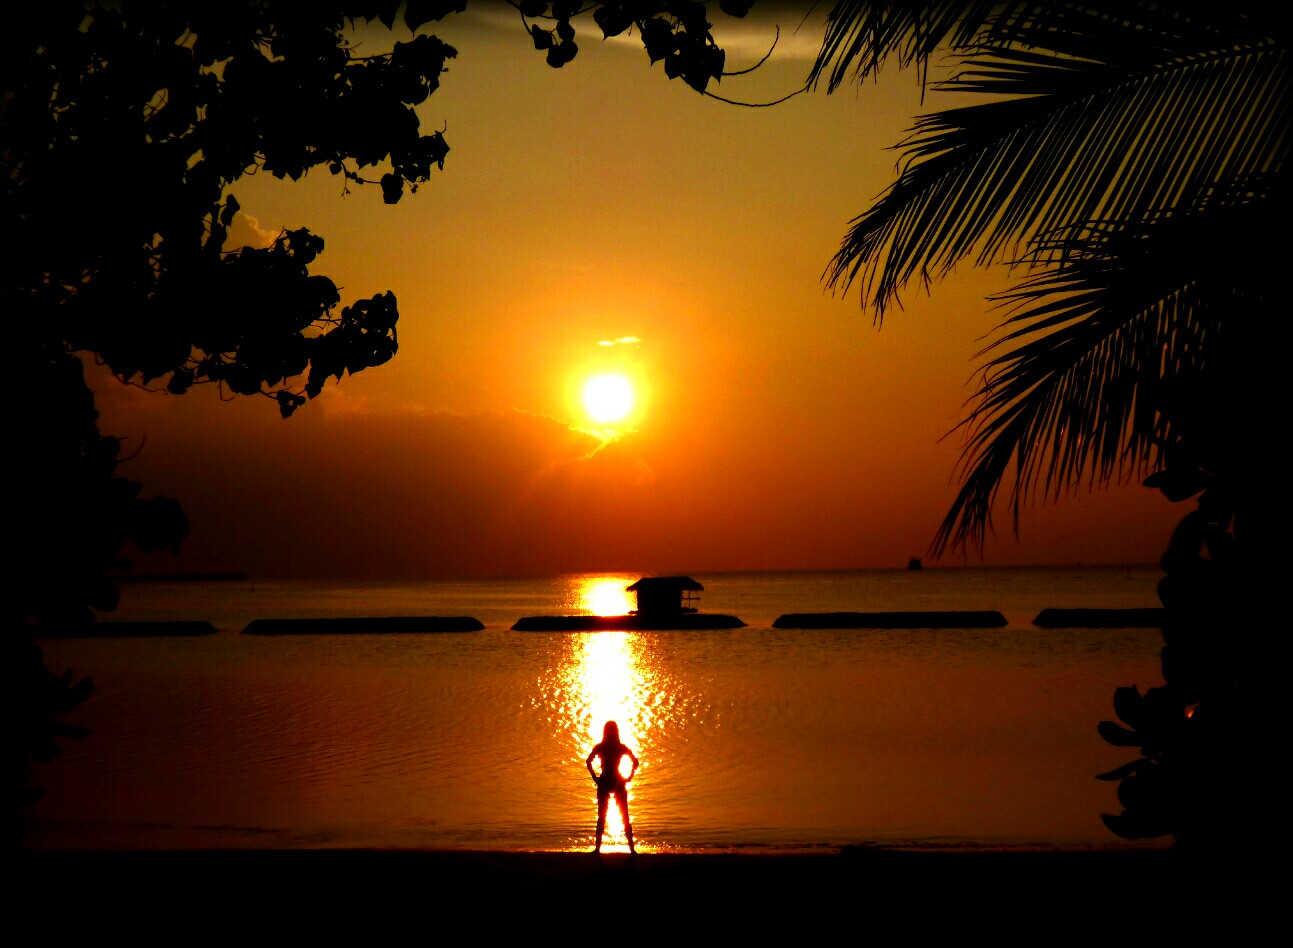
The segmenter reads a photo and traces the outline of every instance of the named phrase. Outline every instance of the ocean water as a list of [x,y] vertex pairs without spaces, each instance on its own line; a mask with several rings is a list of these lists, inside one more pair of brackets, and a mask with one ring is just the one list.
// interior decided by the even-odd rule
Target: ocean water
[[[43,641],[49,665],[94,678],[95,693],[68,718],[93,729],[88,739],[64,741],[63,756],[30,772],[45,794],[24,818],[23,845],[41,848],[341,847],[568,850],[592,847],[596,797],[583,761],[610,718],[643,763],[630,788],[631,817],[642,850],[803,850],[862,844],[915,848],[1097,848],[1129,846],[1105,830],[1099,814],[1118,811],[1114,785],[1094,778],[1133,756],[1100,740],[1096,723],[1111,716],[1114,687],[1158,684],[1159,632],[1151,629],[1038,629],[1031,621],[1042,608],[1157,606],[1154,567],[1070,567],[1041,569],[950,569],[702,575],[702,610],[741,616],[747,628],[699,632],[522,633],[509,629],[524,614],[622,613],[633,606],[622,590],[636,575],[598,574],[543,579],[348,585],[295,582],[134,583],[124,586],[119,619],[202,619],[217,625],[217,635],[190,638]],[[473,614],[487,626],[484,632],[422,635],[244,636],[240,630],[254,618]],[[776,630],[770,625],[783,612],[997,609],[1009,619],[1006,628],[977,630]],[[622,831],[613,815],[607,848],[624,848]]]

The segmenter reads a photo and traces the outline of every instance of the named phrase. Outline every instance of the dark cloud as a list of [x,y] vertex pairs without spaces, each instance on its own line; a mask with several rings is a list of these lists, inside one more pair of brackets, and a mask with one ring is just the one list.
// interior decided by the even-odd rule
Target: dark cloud
[[144,569],[241,570],[252,575],[373,578],[547,573],[554,570],[598,568],[609,550],[627,559],[660,504],[654,496],[657,481],[650,464],[624,443],[605,445],[595,436],[548,418],[516,412],[468,415],[406,412],[342,414],[238,431],[238,425],[170,428],[151,437],[122,473],[144,482],[150,491],[179,497],[194,527],[178,560],[139,560]]

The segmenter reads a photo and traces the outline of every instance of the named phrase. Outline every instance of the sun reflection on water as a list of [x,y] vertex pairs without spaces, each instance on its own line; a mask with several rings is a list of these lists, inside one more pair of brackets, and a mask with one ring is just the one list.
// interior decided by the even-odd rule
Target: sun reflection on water
[[[647,701],[650,674],[628,632],[608,631],[580,635],[576,647],[575,662],[567,668],[568,684],[567,692],[575,701],[566,707],[572,738],[577,741],[581,763],[591,748],[601,740],[605,722],[612,720],[618,722],[621,741],[635,751],[642,763],[638,777],[629,786],[629,810],[632,817],[640,779],[648,768],[651,752],[651,724]],[[627,839],[618,809],[613,803],[608,808],[603,851],[616,852],[628,850]],[[631,764],[626,756],[620,762],[624,775]],[[590,804],[596,798],[589,783]],[[592,842],[591,834],[583,847]]]
[[[558,740],[567,746],[570,764],[583,769],[588,752],[601,740],[605,723],[610,719],[618,722],[621,741],[635,752],[641,763],[636,776],[629,786],[630,817],[636,822],[636,803],[640,796],[650,794],[650,771],[663,734],[681,716],[682,708],[675,700],[669,677],[654,655],[649,635],[623,631],[571,633],[560,667],[542,689]],[[625,587],[633,582],[631,578],[579,577],[575,594],[585,612],[601,615],[625,615],[635,606]],[[628,852],[628,846],[620,815],[613,801],[608,808],[603,852]],[[584,785],[587,793],[587,832],[572,842],[571,848],[586,850],[593,847],[597,797],[591,780]],[[620,763],[626,776],[632,764],[626,756]],[[638,851],[654,849],[649,842],[638,841]]]

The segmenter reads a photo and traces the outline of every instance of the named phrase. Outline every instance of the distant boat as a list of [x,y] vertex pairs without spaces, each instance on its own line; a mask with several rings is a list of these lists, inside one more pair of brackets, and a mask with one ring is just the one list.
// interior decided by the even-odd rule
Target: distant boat
[[923,567],[921,558],[917,556],[909,557],[907,564],[907,569],[913,571],[920,571]]

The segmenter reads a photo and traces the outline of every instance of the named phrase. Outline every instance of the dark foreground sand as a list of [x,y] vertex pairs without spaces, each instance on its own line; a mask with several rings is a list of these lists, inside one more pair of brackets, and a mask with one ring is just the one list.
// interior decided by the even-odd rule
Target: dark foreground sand
[[[568,937],[580,941],[611,929],[629,943],[720,935],[831,935],[851,943],[883,937],[907,941],[991,939],[1048,944],[1081,935],[1115,943],[1139,936],[1172,936],[1193,944],[1223,936],[1232,943],[1258,937],[1271,921],[1285,916],[1286,869],[1217,863],[1192,866],[1170,852],[921,853],[849,848],[842,852],[807,855],[688,854],[604,855],[573,853],[441,852],[342,850],[174,852],[22,852],[17,856],[18,884],[6,886],[15,916],[45,919],[53,935],[70,927],[184,943],[204,932],[234,933],[256,942],[286,938],[441,941],[492,940],[491,933]],[[608,905],[618,921],[597,920]]]

